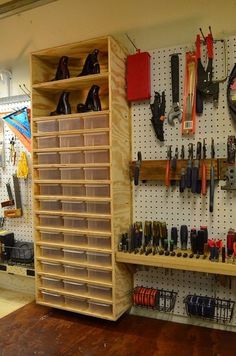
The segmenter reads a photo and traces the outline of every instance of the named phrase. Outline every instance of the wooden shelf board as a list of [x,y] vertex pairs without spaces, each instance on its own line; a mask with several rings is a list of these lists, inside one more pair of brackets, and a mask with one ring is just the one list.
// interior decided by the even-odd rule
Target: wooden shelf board
[[72,114],[64,115],[48,116],[34,117],[32,119],[33,122],[44,121],[57,120],[74,119],[78,119],[78,118],[87,120],[85,119],[87,118],[97,116],[109,115],[110,111],[108,110],[104,110],[100,111],[94,111],[83,113],[76,113]]
[[116,255],[116,261],[119,262],[157,267],[190,271],[223,275],[236,276],[236,264],[228,263],[216,262],[212,262],[208,260],[198,259],[194,258],[190,259],[189,257],[185,258],[181,257],[177,257],[154,255],[156,256],[148,255],[148,256],[131,253],[117,252]]
[[62,216],[81,217],[89,218],[106,219],[111,219],[111,214],[107,214],[85,213],[80,213],[64,211],[56,211],[48,210],[50,211],[44,210],[35,210],[34,213],[38,215],[40,214]]
[[88,294],[80,294],[72,292],[65,291],[64,289],[54,289],[41,286],[39,286],[38,289],[50,292],[59,294],[65,296],[77,297],[82,298],[96,302],[109,304],[113,304],[112,300],[110,299],[106,299],[95,297],[93,297],[87,293]]
[[32,85],[32,89],[34,89],[48,92],[69,91],[73,91],[84,90],[84,89],[88,90],[89,87],[95,84],[100,85],[108,85],[109,72],[105,73],[103,73],[90,75],[79,77],[74,77],[66,79],[47,82]]
[[39,225],[34,227],[37,230],[47,231],[62,232],[72,234],[77,234],[82,235],[80,234],[95,236],[112,236],[112,233],[110,232],[99,231],[91,230],[75,229],[71,228],[61,227],[42,226]]
[[74,135],[81,134],[99,133],[110,132],[110,129],[108,128],[94,128],[92,129],[87,129],[73,130],[59,131],[43,132],[37,133],[33,133],[33,137],[53,137],[58,136],[58,137],[66,135],[70,136]]
[[49,273],[37,271],[37,275],[39,276],[43,276],[48,277],[57,278],[70,281],[76,282],[80,282],[97,285],[100,286],[108,287],[112,287],[114,285],[110,282],[100,281],[77,277],[73,277],[62,275]]
[[67,306],[50,303],[48,303],[38,299],[36,299],[37,304],[38,304],[55,308],[63,310],[65,310],[82,314],[99,318],[104,319],[115,321],[117,319],[112,316],[112,315],[96,313],[87,311],[88,310],[84,310],[73,308],[67,307]]
[[55,200],[74,201],[83,201],[106,202],[110,202],[112,198],[108,197],[79,197],[75,196],[59,195],[34,195],[34,198],[40,200]]
[[112,147],[109,145],[103,145],[98,146],[87,146],[69,147],[63,147],[49,148],[33,149],[32,152],[35,153],[40,153],[59,152],[69,152],[80,151],[103,150],[108,150]]
[[109,163],[90,163],[84,164],[86,163],[78,164],[73,164],[70,163],[66,164],[39,164],[33,165],[33,168],[89,168],[106,167],[111,167],[111,164]]
[[16,275],[28,277],[34,277],[34,274],[35,272],[33,268],[29,266],[30,267],[25,266],[15,265],[9,265],[4,263],[0,263],[0,272],[5,273],[11,274],[12,275]]
[[93,247],[81,245],[74,245],[59,243],[55,243],[39,241],[35,243],[37,244],[35,245],[41,246],[56,247],[68,249],[72,249],[84,251],[93,252],[106,253],[111,254],[112,252],[112,250],[110,249],[106,249]]
[[66,184],[70,185],[75,184],[88,184],[97,185],[102,184],[100,185],[109,184],[112,182],[109,180],[69,180],[51,179],[43,180],[39,179],[35,179],[34,182],[34,183],[47,184]]
[[111,266],[107,266],[93,265],[86,263],[80,263],[72,261],[70,261],[62,259],[50,258],[36,256],[36,260],[40,261],[51,262],[56,262],[61,263],[65,265],[66,264],[73,266],[85,267],[90,268],[97,269],[101,270],[112,271],[112,267]]

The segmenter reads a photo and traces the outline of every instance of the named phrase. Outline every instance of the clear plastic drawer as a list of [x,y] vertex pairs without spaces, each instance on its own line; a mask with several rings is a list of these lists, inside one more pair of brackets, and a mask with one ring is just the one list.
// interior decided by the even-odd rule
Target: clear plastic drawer
[[88,292],[90,297],[93,298],[99,298],[103,299],[108,300],[110,301],[112,298],[112,292],[111,288],[96,286],[92,285],[88,285]]
[[54,136],[49,137],[51,138],[47,137],[38,137],[36,138],[37,142],[37,146],[39,149],[50,148],[58,148],[59,146],[59,144],[58,137]]
[[42,231],[40,232],[41,240],[44,242],[58,243],[62,243],[64,242],[64,238],[62,233],[54,232],[50,232]]
[[85,180],[109,180],[110,178],[110,168],[108,167],[104,168],[84,168],[84,172]]
[[61,210],[61,202],[57,200],[39,200],[39,209],[42,210],[54,211]]
[[111,230],[111,221],[108,219],[88,219],[88,230],[95,231],[99,231],[110,232]]
[[98,270],[90,268],[88,270],[88,279],[92,281],[108,282],[112,282],[112,273],[113,272],[109,271]]
[[110,214],[110,203],[108,202],[88,202],[86,203],[87,207],[87,211],[88,213],[101,214]]
[[88,236],[88,246],[101,249],[103,248],[106,249],[111,249],[111,238],[109,236],[105,237]]
[[80,197],[85,196],[86,192],[85,187],[84,185],[72,185],[68,184],[64,185],[63,183],[62,188],[63,195],[71,196],[75,196]]
[[86,191],[86,196],[89,197],[110,197],[110,186],[109,184],[103,185],[98,185],[88,184],[90,185],[85,185]]
[[64,240],[65,244],[71,245],[86,246],[87,246],[88,242],[87,236],[83,235],[78,235],[66,233],[64,233]]
[[74,277],[86,279],[88,275],[87,269],[83,267],[79,267],[75,266],[64,265],[65,272],[65,276],[70,277]]
[[60,158],[58,154],[59,153],[36,153],[38,158],[38,164],[59,164],[60,162]]
[[75,212],[82,213],[86,212],[86,203],[81,201],[62,201],[62,210],[66,212]]
[[58,184],[39,184],[39,191],[40,195],[61,195],[61,186]]
[[58,263],[48,262],[42,261],[41,264],[42,271],[46,273],[57,274],[63,275],[64,273],[64,268],[62,264]]
[[87,260],[89,264],[97,266],[102,266],[100,267],[107,266],[111,266],[111,255],[109,254],[97,253],[91,252],[87,252]]
[[110,159],[109,152],[108,150],[98,150],[94,151],[92,150],[90,151],[85,151],[84,154],[85,159],[85,163],[89,164],[90,163],[109,163]]
[[44,291],[40,292],[42,293],[42,297],[44,302],[52,304],[62,305],[64,302],[64,298],[60,295],[55,293],[51,293]]
[[46,288],[55,289],[63,289],[64,285],[62,281],[63,280],[59,280],[54,278],[44,277],[40,277],[41,281],[42,287]]
[[91,312],[103,315],[109,315],[109,317],[112,313],[112,306],[104,303],[98,303],[90,301],[89,302],[89,309]]
[[59,216],[42,215],[39,215],[39,222],[40,226],[48,226],[55,227],[62,226],[62,218]]
[[47,121],[40,121],[36,122],[37,126],[37,131],[38,133],[43,132],[51,132],[58,131],[58,121],[56,120],[49,120]]
[[61,164],[81,164],[85,162],[84,155],[85,154],[81,151],[77,151],[79,152],[61,152],[60,154],[60,158]]
[[65,249],[63,249],[64,254],[64,258],[66,261],[70,261],[75,262],[82,263],[86,262],[87,257],[85,252],[84,251],[80,251]]
[[102,128],[109,128],[109,117],[106,115],[102,116],[86,117],[84,120],[84,127],[85,129]]
[[88,224],[87,223],[86,219],[82,218],[74,217],[68,217],[64,216],[63,218],[64,222],[64,226],[70,228],[83,229],[81,230],[87,229]]
[[84,178],[84,172],[83,168],[61,168],[61,179],[64,180],[83,180]]
[[73,293],[82,294],[87,294],[88,290],[87,285],[83,283],[72,282],[70,281],[65,280],[63,281],[64,285],[64,289],[69,292]]
[[83,147],[84,145],[84,139],[83,135],[66,135],[64,136],[60,136],[60,147]]
[[46,180],[56,180],[61,178],[60,171],[59,169],[53,168],[39,168],[38,170],[37,168],[38,174],[39,179]]
[[83,129],[84,125],[84,120],[80,118],[68,118],[66,119],[60,119],[59,124],[59,130],[61,131],[65,131],[78,130]]
[[65,305],[68,307],[80,310],[84,310],[88,309],[88,303],[86,299],[84,298],[73,297],[65,296]]
[[109,145],[109,133],[107,132],[100,132],[98,133],[84,134],[84,146],[100,146]]
[[50,258],[59,259],[63,257],[63,253],[61,249],[60,248],[48,247],[44,246],[40,246],[41,252],[41,256],[43,257]]

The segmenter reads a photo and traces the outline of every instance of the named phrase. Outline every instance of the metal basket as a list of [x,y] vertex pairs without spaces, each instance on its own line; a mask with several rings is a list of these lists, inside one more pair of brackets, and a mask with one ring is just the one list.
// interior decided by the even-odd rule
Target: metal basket
[[177,292],[164,290],[163,289],[159,290],[160,289],[149,288],[141,286],[137,286],[133,291],[132,295],[133,299],[133,305],[137,307],[142,307],[150,309],[157,310],[163,312],[171,312],[174,308],[176,300],[177,294]]
[[34,248],[32,243],[17,242],[16,240],[14,247],[6,246],[5,249],[5,256],[1,256],[1,262],[6,263],[9,265],[18,265],[22,266],[33,267],[34,263]]

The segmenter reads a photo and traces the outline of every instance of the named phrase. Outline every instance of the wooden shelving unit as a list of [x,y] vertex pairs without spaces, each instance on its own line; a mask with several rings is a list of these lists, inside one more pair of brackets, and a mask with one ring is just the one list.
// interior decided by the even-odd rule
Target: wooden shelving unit
[[[126,53],[110,36],[62,46],[33,53],[31,58],[32,70],[32,101],[33,171],[35,260],[36,270],[36,303],[116,321],[130,306],[131,302],[129,293],[132,287],[131,276],[126,266],[115,261],[115,253],[119,237],[131,223],[131,186],[129,173],[130,151],[130,127],[129,108],[125,98],[125,65]],[[77,103],[85,103],[89,88],[96,83],[100,88],[99,94],[103,111],[98,112],[76,113]],[[95,48],[99,49],[100,74],[77,77],[88,54]],[[69,91],[72,114],[64,115],[50,116],[50,112],[55,110],[62,91]],[[60,57],[64,55],[69,57],[70,79],[53,81]]]

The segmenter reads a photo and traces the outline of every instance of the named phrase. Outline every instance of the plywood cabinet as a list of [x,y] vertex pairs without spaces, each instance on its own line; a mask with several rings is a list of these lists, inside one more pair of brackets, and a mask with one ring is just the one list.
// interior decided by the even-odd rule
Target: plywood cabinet
[[[34,228],[36,268],[36,297],[37,303],[98,317],[115,320],[130,307],[131,276],[125,266],[115,262],[115,254],[121,233],[125,232],[131,221],[131,189],[129,175],[130,147],[130,125],[129,108],[125,98],[125,63],[126,53],[110,36],[98,39],[66,45],[33,53],[31,58],[32,70],[32,112],[34,203]],[[77,103],[85,103],[89,88],[96,83],[100,88],[99,94],[101,101],[102,111],[92,111],[84,113],[77,113]],[[77,77],[88,54],[95,48],[99,48],[99,61],[101,70],[99,74]],[[62,91],[70,92],[71,115],[50,116],[50,112],[55,110]],[[69,56],[70,78],[62,80],[53,80],[61,56]]]

